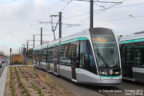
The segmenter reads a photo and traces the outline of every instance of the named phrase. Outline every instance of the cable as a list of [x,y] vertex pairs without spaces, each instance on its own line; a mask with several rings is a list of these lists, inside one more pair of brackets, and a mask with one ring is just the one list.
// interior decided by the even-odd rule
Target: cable
[[68,7],[72,1],[72,0],[68,2],[67,3],[61,10],[62,11],[58,11],[60,12],[64,11],[66,7]]
[[[123,3],[117,3],[113,4],[113,5],[109,7],[104,9],[94,10],[94,12],[96,12],[103,11],[103,12],[109,9],[114,8],[114,6],[122,4]],[[88,13],[90,12],[86,12],[84,13],[83,13],[69,17],[63,17],[66,19],[71,18],[69,19],[76,17],[87,14]],[[76,0],[79,1],[84,1],[82,0]],[[97,14],[99,14],[103,13],[101,12],[99,13]],[[125,0],[122,1],[124,2]],[[110,1],[109,3],[111,3]]]
[[[83,15],[90,15],[88,13],[90,12],[83,12],[85,13],[81,13],[77,15],[75,15],[68,17],[64,17],[64,19],[68,19],[71,18],[69,19],[76,17]],[[94,12],[98,12],[103,10],[104,9],[100,9],[98,10],[94,10]]]
[[[93,15],[98,15],[104,12],[109,9],[113,8],[115,6],[119,4],[113,4],[113,5],[107,8],[103,9],[96,10],[93,12],[97,12],[99,13],[95,14]],[[88,15],[86,18],[81,20],[78,22],[76,23],[79,23],[86,20],[87,18],[88,20]],[[99,11],[100,11],[101,12],[99,12]]]
[[108,22],[116,22],[122,20],[127,20],[132,19],[133,20],[139,18],[144,18],[144,16],[136,16],[132,17],[128,16],[130,17],[121,18],[109,20],[104,21],[106,22],[99,23],[97,24],[102,24]]
[[135,6],[144,5],[144,3],[139,3],[137,4],[132,4],[120,6],[114,7],[112,8],[116,8],[127,7],[131,7]]

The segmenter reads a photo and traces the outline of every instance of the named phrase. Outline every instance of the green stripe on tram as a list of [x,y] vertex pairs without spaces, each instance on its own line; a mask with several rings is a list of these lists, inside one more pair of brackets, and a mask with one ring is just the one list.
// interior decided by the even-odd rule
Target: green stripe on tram
[[[88,38],[86,37],[80,37],[73,39],[62,42],[60,44],[64,44],[73,42],[83,40],[88,40]],[[41,48],[37,48],[33,50],[40,50],[46,48],[55,47],[53,46],[58,46],[59,44],[60,43],[55,43],[57,44],[48,45],[50,46],[45,46]]]
[[81,40],[88,40],[88,38],[86,37],[80,37],[66,41],[60,43],[63,44],[64,44],[73,42]]
[[77,38],[77,40],[88,40],[88,38],[86,37],[81,37]]
[[108,78],[115,78],[120,77],[120,75],[118,76],[101,76],[99,77]]
[[59,43],[55,43],[57,44],[50,45],[46,48],[57,46],[59,45]]
[[144,39],[134,39],[136,40],[132,40],[120,41],[120,44],[131,43],[140,42],[144,41]]

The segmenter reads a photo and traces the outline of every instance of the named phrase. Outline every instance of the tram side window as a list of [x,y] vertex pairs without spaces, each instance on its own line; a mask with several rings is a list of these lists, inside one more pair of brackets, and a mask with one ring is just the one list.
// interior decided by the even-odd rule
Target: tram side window
[[48,59],[48,49],[45,49],[45,60],[47,63]]
[[127,61],[125,62],[131,66],[133,65],[133,59],[134,61],[133,53],[134,55],[133,50],[133,46],[131,45],[129,45],[125,48],[127,48],[126,52],[127,50],[126,55],[127,58],[126,59]]
[[90,43],[87,39],[86,41],[81,41],[80,44],[80,68],[82,68],[94,73],[96,73],[96,64],[95,64],[93,55]]
[[71,60],[69,54],[70,56],[70,43],[65,44],[61,45],[61,52],[60,50],[61,54],[60,60],[62,65],[65,65],[70,66],[70,64]]
[[69,66],[72,64],[76,64],[76,62],[78,67],[78,59],[77,61],[78,57],[78,47],[79,43],[78,42],[80,41],[75,41],[77,42],[73,42],[61,45],[61,58],[60,56],[61,60],[60,58],[61,64]]
[[47,49],[44,49],[43,52],[43,61],[46,62],[47,62]]
[[69,57],[71,60],[71,64],[76,67],[79,67],[79,41],[74,42],[70,43],[70,52],[69,55],[70,53]]
[[41,50],[41,61],[44,62],[44,50]]
[[120,50],[121,54],[121,60],[122,64],[125,64],[126,56],[126,46],[127,45],[123,44],[120,46],[121,52]]
[[134,52],[134,66],[137,67],[144,67],[144,58],[143,60],[144,56],[144,46],[136,46]]
[[53,63],[53,48],[51,47],[52,48],[48,48],[48,63]]

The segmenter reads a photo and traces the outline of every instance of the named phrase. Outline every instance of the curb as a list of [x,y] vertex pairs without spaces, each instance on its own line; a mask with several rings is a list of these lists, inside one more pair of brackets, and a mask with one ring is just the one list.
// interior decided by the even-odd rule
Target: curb
[[6,65],[4,69],[4,70],[1,75],[0,80],[0,96],[4,96],[5,86],[7,74],[8,67]]

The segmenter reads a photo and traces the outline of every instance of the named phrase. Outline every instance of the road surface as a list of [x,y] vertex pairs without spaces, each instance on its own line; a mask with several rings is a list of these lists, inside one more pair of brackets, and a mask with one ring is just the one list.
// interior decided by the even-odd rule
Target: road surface
[[6,65],[6,63],[3,63],[1,68],[0,69],[0,77]]

